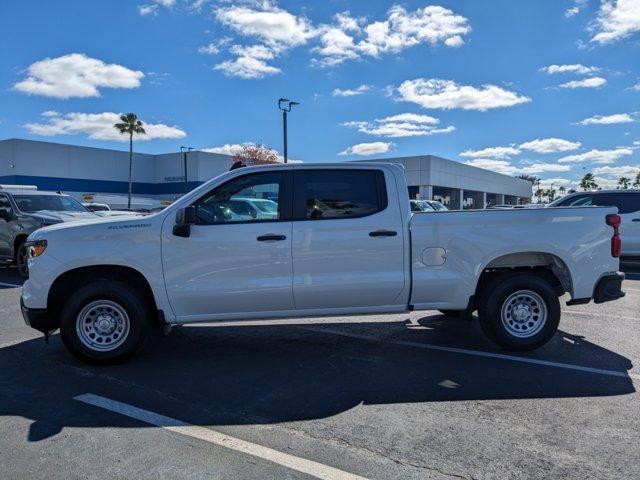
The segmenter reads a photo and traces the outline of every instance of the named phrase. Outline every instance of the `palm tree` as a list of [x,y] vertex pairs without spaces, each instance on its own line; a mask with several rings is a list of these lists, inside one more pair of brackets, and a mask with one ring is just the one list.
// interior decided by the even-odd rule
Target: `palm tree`
[[627,177],[620,177],[618,181],[618,188],[621,189],[628,189],[631,181],[631,179]]
[[534,192],[534,196],[538,198],[538,203],[541,203],[542,201],[542,196],[543,196],[545,192],[541,189],[539,188]]
[[133,151],[133,134],[146,134],[143,124],[134,113],[128,113],[120,116],[121,123],[114,124],[114,127],[122,134],[129,134],[129,169],[128,192],[128,209],[131,208],[132,184]]
[[566,191],[566,187],[562,186],[561,185],[558,189],[559,192],[563,197]]
[[640,188],[640,172],[639,170],[634,180],[633,187],[638,188]]
[[595,180],[593,173],[589,172],[584,175],[579,184],[580,188],[581,188],[586,191],[589,190],[595,190],[599,187]]

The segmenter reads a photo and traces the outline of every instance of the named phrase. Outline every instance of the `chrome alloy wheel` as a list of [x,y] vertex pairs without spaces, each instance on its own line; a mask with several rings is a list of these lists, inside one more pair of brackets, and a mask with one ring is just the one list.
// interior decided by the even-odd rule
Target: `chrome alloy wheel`
[[529,338],[540,332],[546,323],[548,317],[546,304],[541,296],[535,292],[528,290],[518,290],[510,295],[503,303],[501,310],[501,317],[502,323],[508,333],[518,338]]
[[122,306],[110,300],[96,300],[86,305],[79,313],[76,318],[76,330],[78,337],[84,346],[94,351],[105,352],[111,351],[123,344],[129,334],[130,326],[130,321],[126,312]]

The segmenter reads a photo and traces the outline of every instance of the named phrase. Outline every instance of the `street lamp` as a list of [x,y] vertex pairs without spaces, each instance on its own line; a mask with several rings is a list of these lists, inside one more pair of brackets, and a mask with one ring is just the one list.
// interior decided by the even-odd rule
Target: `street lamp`
[[284,149],[284,163],[287,163],[288,159],[288,152],[287,129],[287,115],[291,110],[292,106],[298,105],[301,103],[284,98],[280,98],[278,101],[278,107],[283,113],[283,127]]
[[189,147],[181,146],[180,151],[183,157],[183,161],[184,177],[183,179],[184,183],[184,191],[185,195],[188,191],[187,180],[187,153],[192,151],[195,150],[193,147]]

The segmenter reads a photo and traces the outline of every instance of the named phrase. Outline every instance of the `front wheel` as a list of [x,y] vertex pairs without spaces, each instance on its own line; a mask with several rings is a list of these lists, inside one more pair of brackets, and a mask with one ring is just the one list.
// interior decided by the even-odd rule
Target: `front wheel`
[[18,272],[21,277],[25,279],[28,278],[29,271],[28,273],[27,253],[26,242],[22,241],[17,247],[15,255],[15,263]]
[[60,322],[60,329],[62,340],[70,352],[80,359],[88,363],[105,364],[121,362],[134,354],[142,347],[149,329],[149,314],[147,303],[137,291],[123,283],[110,280],[96,280],[81,288],[71,296],[62,310]]
[[505,349],[520,351],[533,350],[547,343],[555,333],[558,327],[560,318],[560,305],[556,291],[545,279],[539,276],[523,273],[504,274],[494,279],[485,289],[479,304],[478,315],[482,330],[489,338]]

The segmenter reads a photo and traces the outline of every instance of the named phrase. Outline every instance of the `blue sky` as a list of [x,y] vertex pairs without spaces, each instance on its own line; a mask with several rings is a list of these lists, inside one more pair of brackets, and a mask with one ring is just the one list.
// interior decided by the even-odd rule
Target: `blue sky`
[[510,174],[529,173],[570,188],[586,171],[594,171],[602,186],[612,186],[620,176],[634,176],[640,163],[640,0],[512,0],[404,1],[296,1],[130,0],[57,2],[25,0],[0,4],[0,138],[17,137],[110,148],[127,148],[110,127],[115,113],[134,111],[148,126],[147,140],[137,142],[135,149],[145,152],[177,151],[181,145],[224,152],[244,142],[257,142],[282,151],[281,118],[275,103],[283,96],[302,102],[290,116],[290,157],[308,162],[345,160],[355,158],[433,154]]

